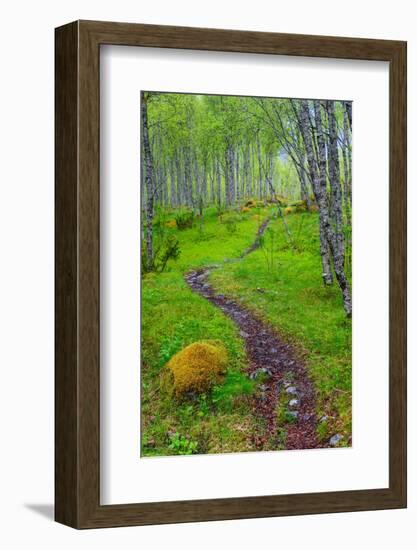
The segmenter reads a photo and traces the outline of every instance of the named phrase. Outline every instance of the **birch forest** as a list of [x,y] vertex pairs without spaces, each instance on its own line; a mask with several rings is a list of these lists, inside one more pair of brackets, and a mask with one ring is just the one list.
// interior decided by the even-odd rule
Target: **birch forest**
[[140,165],[141,297],[142,322],[141,341],[141,452],[143,456],[193,454],[351,446],[351,328],[352,306],[351,270],[352,246],[352,102],[342,100],[269,98],[142,92],[140,100],[141,161]]

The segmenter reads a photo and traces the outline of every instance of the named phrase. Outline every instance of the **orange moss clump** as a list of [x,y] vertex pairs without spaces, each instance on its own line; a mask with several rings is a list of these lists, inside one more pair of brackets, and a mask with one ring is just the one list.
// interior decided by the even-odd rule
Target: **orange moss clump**
[[166,227],[171,228],[176,228],[177,225],[175,220],[170,220],[165,223],[165,225]]
[[221,375],[225,372],[228,360],[227,352],[222,342],[214,340],[209,340],[192,343],[172,357],[165,367],[169,372],[172,384],[173,393],[176,397],[180,397],[189,392],[201,393],[209,390],[212,386],[220,381]]
[[241,212],[244,213],[250,212],[250,208],[245,206],[241,208]]
[[288,215],[294,212],[295,210],[295,208],[293,207],[286,207],[284,210],[284,214],[287,215]]

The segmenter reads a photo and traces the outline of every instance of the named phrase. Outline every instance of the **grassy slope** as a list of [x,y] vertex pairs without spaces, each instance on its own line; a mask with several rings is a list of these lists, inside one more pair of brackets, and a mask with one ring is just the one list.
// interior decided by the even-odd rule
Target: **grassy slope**
[[[232,322],[207,301],[191,292],[183,280],[183,273],[193,268],[236,257],[252,243],[260,222],[254,210],[244,215],[234,234],[228,232],[225,225],[219,223],[213,208],[206,212],[203,233],[196,227],[182,232],[170,228],[181,241],[181,255],[179,261],[170,264],[170,271],[159,275],[148,274],[142,281],[142,419],[143,424],[142,455],[176,454],[180,445],[187,451],[186,439],[197,443],[197,452],[220,452],[252,450],[249,435],[253,427],[248,396],[252,385],[242,373],[245,363],[243,343]],[[337,431],[346,435],[350,433],[350,400],[351,390],[350,323],[346,321],[337,288],[326,289],[322,288],[316,214],[292,214],[286,218],[297,243],[298,253],[288,248],[280,220],[273,220],[270,225],[274,232],[274,267],[268,268],[264,250],[255,251],[241,262],[226,264],[212,274],[210,281],[224,293],[238,297],[283,333],[295,340],[305,351],[308,369],[315,382],[318,398],[318,415],[329,415],[328,421],[320,424],[319,435],[325,437]],[[179,404],[163,396],[159,389],[159,373],[168,359],[184,346],[194,341],[208,338],[224,340],[230,356],[230,371],[223,386],[216,389],[213,396],[204,396],[198,401]],[[177,448],[171,448],[167,432],[178,432],[181,437]],[[266,209],[258,212],[262,217],[267,213]],[[265,241],[269,247],[268,234]]]

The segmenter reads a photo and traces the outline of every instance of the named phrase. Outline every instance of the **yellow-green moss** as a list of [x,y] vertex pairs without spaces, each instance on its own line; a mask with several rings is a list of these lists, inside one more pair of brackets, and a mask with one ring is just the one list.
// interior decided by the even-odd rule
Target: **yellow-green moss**
[[225,373],[228,361],[227,351],[221,341],[213,340],[206,340],[192,343],[173,356],[166,365],[169,376],[169,382],[176,397],[180,397],[189,392],[201,393],[206,391],[221,380],[221,376]]
[[245,206],[241,208],[241,212],[244,213],[250,212],[250,208]]
[[276,202],[278,202],[280,206],[287,206],[289,202],[287,198],[281,195],[278,195],[276,198]]
[[177,225],[175,220],[170,220],[165,223],[166,227],[172,228],[176,228]]
[[295,207],[291,207],[289,206],[284,209],[284,214],[287,215],[291,214],[295,212]]

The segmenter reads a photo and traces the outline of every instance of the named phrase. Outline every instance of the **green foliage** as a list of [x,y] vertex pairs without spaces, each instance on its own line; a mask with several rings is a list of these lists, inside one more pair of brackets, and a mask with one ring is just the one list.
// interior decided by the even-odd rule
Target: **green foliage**
[[317,436],[320,441],[322,441],[326,440],[329,436],[329,431],[327,421],[323,420],[325,421],[319,421],[316,432],[317,432]]
[[181,252],[179,240],[172,233],[170,223],[166,221],[166,213],[162,209],[158,207],[156,213],[154,224],[154,254],[152,266],[148,264],[147,251],[146,243],[142,243],[141,252],[141,266],[142,274],[149,272],[161,273],[165,271],[170,260],[176,261],[179,257]]
[[225,227],[228,233],[231,235],[235,234],[237,230],[237,226],[238,222],[242,221],[242,218],[237,213],[233,212],[228,212],[223,214],[219,217],[220,221]]
[[178,212],[178,213],[175,217],[176,224],[178,229],[181,231],[193,227],[195,219],[194,212],[192,211],[184,211],[182,212]]
[[195,441],[191,441],[178,433],[174,433],[172,437],[170,442],[169,447],[175,454],[184,455],[189,455],[197,453],[198,449],[198,443]]
[[229,234],[233,234],[236,233],[237,228],[237,224],[236,219],[230,218],[230,217],[224,221],[225,226]]
[[155,262],[155,271],[161,273],[164,271],[166,267],[169,260],[177,260],[181,253],[178,239],[172,235],[170,235],[165,239],[163,247],[160,250]]
[[275,268],[276,260],[276,252],[275,248],[276,244],[276,239],[275,230],[269,226],[264,233],[259,239],[259,245],[260,249],[263,253],[265,259],[268,272],[272,273]]
[[141,252],[142,258],[141,264],[142,274],[149,272],[161,273],[165,271],[170,260],[177,260],[181,253],[179,241],[174,235],[165,235],[157,241],[159,243],[154,252],[154,257],[153,264],[149,267],[147,260],[147,251],[145,243],[142,244]]

